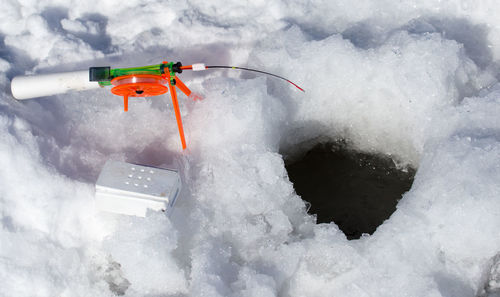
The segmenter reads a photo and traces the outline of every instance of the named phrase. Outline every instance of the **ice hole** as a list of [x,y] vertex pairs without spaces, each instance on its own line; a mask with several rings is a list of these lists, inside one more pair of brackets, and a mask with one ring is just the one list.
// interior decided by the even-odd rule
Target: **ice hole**
[[297,158],[286,158],[285,164],[290,180],[294,185],[295,191],[306,201],[310,203],[309,213],[317,215],[317,223],[336,223],[345,234],[348,239],[358,239],[363,234],[373,234],[378,226],[382,224],[396,210],[396,206],[402,195],[411,188],[416,170],[412,168],[398,168],[390,157],[376,154],[362,153],[349,148],[345,141],[318,144]]

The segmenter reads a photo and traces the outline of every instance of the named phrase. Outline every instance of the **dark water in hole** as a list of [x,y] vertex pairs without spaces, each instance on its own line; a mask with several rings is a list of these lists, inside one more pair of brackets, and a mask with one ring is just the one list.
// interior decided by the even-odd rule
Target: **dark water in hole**
[[357,239],[364,233],[372,234],[396,209],[396,205],[404,193],[410,189],[416,170],[409,168],[407,172],[397,169],[390,158],[383,156],[361,153],[346,149],[346,145],[341,143],[328,143],[318,145],[306,153],[303,157],[285,165],[290,179],[298,195],[311,204],[309,213],[316,214],[318,223],[324,223],[335,222],[349,239]]

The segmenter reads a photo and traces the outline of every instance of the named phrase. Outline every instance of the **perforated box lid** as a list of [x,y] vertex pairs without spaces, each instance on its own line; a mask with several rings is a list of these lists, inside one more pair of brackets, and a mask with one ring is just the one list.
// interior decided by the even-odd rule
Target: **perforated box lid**
[[[120,213],[139,215],[145,214],[147,208],[158,210],[160,205],[164,205],[161,209],[165,210],[172,207],[180,190],[181,184],[179,174],[174,170],[145,166],[110,160],[104,166],[96,183],[96,206],[101,210],[110,211]],[[141,209],[126,211],[122,210],[128,208],[123,205]]]

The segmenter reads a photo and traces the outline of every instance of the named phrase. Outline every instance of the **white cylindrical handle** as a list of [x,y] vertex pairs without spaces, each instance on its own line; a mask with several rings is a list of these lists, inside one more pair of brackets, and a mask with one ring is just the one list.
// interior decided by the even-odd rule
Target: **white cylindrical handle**
[[70,91],[77,91],[95,89],[100,87],[99,83],[94,81],[89,81],[89,71],[87,70],[81,71],[50,74],[27,76],[18,76],[13,78],[11,82],[11,90],[13,97],[19,100],[34,98],[36,97],[49,96],[64,93]]

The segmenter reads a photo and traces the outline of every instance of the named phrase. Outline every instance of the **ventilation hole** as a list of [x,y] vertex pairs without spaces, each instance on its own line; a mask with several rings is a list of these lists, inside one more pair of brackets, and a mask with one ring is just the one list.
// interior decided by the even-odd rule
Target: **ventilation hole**
[[309,213],[317,215],[317,223],[336,223],[348,239],[359,239],[363,233],[373,234],[378,226],[382,224],[396,209],[396,205],[404,193],[410,189],[415,173],[415,169],[409,168],[403,170],[397,169],[391,158],[385,156],[362,153],[348,149],[344,141],[336,143],[330,143],[318,144],[298,159],[286,161],[285,167],[297,193],[306,201],[310,203]]

